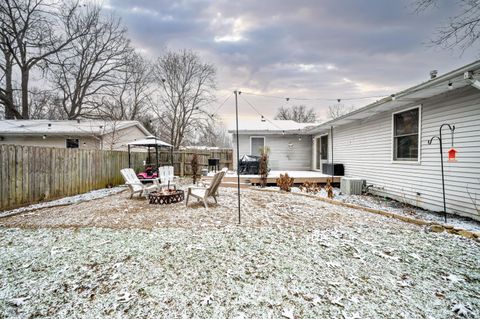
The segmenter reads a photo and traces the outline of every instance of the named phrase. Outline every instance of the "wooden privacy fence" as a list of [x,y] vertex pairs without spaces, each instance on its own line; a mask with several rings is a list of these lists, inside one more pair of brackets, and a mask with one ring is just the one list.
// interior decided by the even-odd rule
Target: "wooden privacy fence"
[[[219,168],[228,167],[229,169],[233,169],[233,153],[232,149],[202,150],[194,150],[189,149],[170,152],[172,151],[166,150],[159,151],[159,162],[161,166],[170,165],[173,163],[175,174],[179,176],[192,175],[191,166],[191,162],[193,154],[197,154],[199,172],[200,174],[200,170],[208,167],[208,158],[215,158],[219,159]],[[147,157],[146,152],[132,153],[131,161],[131,165],[137,172],[144,168],[144,162]],[[151,150],[151,162],[155,163],[155,151]]]
[[[95,189],[122,184],[124,183],[119,170],[128,166],[128,153],[124,151],[112,151],[77,149],[50,148],[10,145],[0,145],[0,210],[10,209],[44,200],[57,198],[79,194]],[[191,171],[189,163],[194,152],[198,154],[200,169],[208,166],[208,158],[220,158],[220,167],[228,167],[232,170],[232,149],[224,149],[217,152],[184,150],[173,152],[175,174],[181,176],[188,175]],[[146,152],[133,152],[131,158],[137,172],[143,168],[143,162],[146,158]],[[160,151],[161,165],[171,165],[171,151]]]

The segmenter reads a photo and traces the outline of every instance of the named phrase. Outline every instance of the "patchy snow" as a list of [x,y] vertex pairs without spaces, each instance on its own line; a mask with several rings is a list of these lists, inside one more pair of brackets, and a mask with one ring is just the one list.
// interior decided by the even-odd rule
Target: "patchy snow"
[[125,186],[119,186],[117,187],[100,189],[77,195],[68,197],[65,197],[55,200],[43,202],[7,211],[0,212],[0,218],[21,213],[27,212],[44,208],[74,204],[101,198],[115,194],[116,194],[125,190]]
[[[335,197],[334,199],[349,203],[380,210],[385,210],[394,213],[423,220],[437,222],[441,224],[445,224],[444,216],[442,213],[426,210],[407,204],[402,203],[391,199],[368,195],[350,195],[338,194],[340,193],[339,189],[335,189]],[[447,224],[456,227],[476,232],[480,232],[480,222],[465,217],[449,214],[447,216]],[[325,190],[322,189],[320,196],[327,197]]]
[[[440,224],[444,224],[444,214],[427,210],[386,198],[370,195],[346,195],[341,193],[339,188],[333,188],[334,200],[340,201],[365,207],[389,212],[423,220],[435,222]],[[447,224],[456,227],[476,232],[480,232],[480,222],[465,217],[449,214],[447,217]],[[327,199],[327,194],[323,187],[319,193],[313,194]],[[291,192],[294,193],[300,193],[302,192],[299,187],[292,187]],[[281,189],[278,187],[269,187],[266,189],[279,190]]]
[[[148,318],[160,315],[167,318],[363,318],[453,318],[457,315],[472,318],[480,317],[480,275],[478,271],[480,246],[477,242],[446,234],[426,233],[413,226],[376,216],[379,225],[373,228],[362,217],[365,213],[358,213],[354,224],[323,229],[299,227],[231,227],[190,229],[174,228],[158,228],[153,230],[92,228],[66,229],[36,229],[0,228],[0,317],[17,318],[43,317],[56,318],[70,318],[75,317]],[[461,282],[446,280],[450,274],[462,278]]]
[[127,192],[63,207],[52,207],[0,219],[0,317],[26,318],[33,317],[65,318],[78,317],[146,318],[159,316],[170,318],[402,318],[478,318],[480,314],[480,272],[480,243],[446,233],[432,233],[421,227],[378,215],[293,194],[242,190],[242,224],[237,227],[236,189],[220,189],[219,203],[205,210],[199,202],[185,207],[184,202],[165,206],[151,205],[144,199],[130,199]]

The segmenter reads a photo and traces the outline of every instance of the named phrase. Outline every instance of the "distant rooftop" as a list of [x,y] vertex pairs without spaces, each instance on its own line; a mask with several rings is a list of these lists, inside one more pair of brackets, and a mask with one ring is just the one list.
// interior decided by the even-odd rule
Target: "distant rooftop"
[[[239,121],[239,132],[248,132],[250,133],[259,132],[282,133],[283,131],[287,132],[298,131],[310,126],[313,127],[319,124],[317,123],[299,123],[292,120],[267,120],[263,121],[259,119],[260,120],[254,121]],[[235,127],[229,129],[229,133],[235,133]]]
[[140,122],[136,121],[113,121],[87,120],[81,119],[79,120],[0,120],[0,134],[5,135],[41,135],[45,134],[52,135],[68,135],[99,136],[110,133],[112,131],[126,128],[136,126],[147,135],[151,135],[151,133],[146,130]]

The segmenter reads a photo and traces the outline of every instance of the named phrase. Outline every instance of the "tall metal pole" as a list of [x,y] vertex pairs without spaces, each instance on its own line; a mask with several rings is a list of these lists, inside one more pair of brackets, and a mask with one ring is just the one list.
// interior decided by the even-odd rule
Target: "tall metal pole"
[[238,94],[239,92],[235,90],[234,92],[235,96],[235,100],[236,118],[236,156],[237,176],[237,187],[238,207],[238,224],[242,223],[241,222],[241,210],[240,201],[241,203],[240,196],[240,179],[239,166],[238,168],[239,162],[239,142],[238,121]]
[[155,170],[157,171],[157,177],[159,177],[159,160],[158,147],[157,140],[156,143],[155,147],[156,151],[156,166]]
[[442,134],[441,129],[443,125],[440,127],[439,134],[440,153],[441,165],[441,169],[442,183],[443,203],[444,211],[444,215],[445,223],[447,223],[446,203],[445,186],[444,177],[444,173],[443,154],[443,145]]
[[445,124],[440,125],[439,132],[439,136],[435,136],[431,138],[428,142],[429,146],[431,144],[434,138],[436,138],[439,140],[440,148],[441,169],[442,185],[443,203],[445,224],[446,223],[447,223],[446,200],[445,189],[444,172],[443,153],[442,129],[444,126],[448,126],[448,127],[452,133],[452,139],[453,137],[453,133],[455,129],[455,125]]
[[131,168],[131,155],[130,151],[131,153],[130,147],[132,146],[128,145],[128,167]]
[[[333,127],[332,125],[330,129],[331,149],[331,159],[332,173],[331,171],[332,178],[331,183],[333,188],[334,178],[334,162],[333,145]],[[328,158],[327,159],[328,161]]]

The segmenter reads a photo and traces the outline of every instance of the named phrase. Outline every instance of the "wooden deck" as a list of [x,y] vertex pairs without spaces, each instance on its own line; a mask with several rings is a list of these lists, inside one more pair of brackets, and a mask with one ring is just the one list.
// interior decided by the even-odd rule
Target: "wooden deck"
[[[294,184],[302,184],[306,182],[309,182],[321,184],[326,184],[327,180],[332,178],[332,176],[323,174],[319,172],[313,171],[270,171],[270,172],[267,178],[267,184],[276,184],[276,180],[280,177],[280,174],[288,173],[289,176],[294,178]],[[260,184],[261,180],[260,175],[240,175],[240,182],[242,186],[249,185],[255,185]],[[222,181],[222,186],[228,186],[237,184],[237,175],[234,173],[227,173]],[[333,176],[333,183],[340,183],[341,176]],[[208,180],[212,178],[214,173],[210,172],[208,176],[202,178]]]

